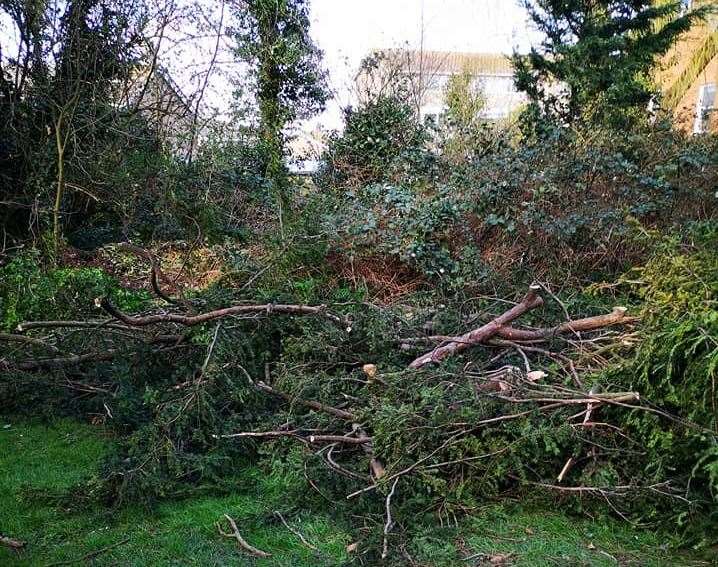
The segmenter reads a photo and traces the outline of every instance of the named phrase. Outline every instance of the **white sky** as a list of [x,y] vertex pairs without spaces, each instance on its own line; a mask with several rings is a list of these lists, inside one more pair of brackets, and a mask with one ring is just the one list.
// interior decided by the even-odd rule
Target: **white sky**
[[[311,0],[311,34],[324,53],[325,66],[329,72],[330,86],[335,95],[323,115],[301,127],[306,130],[319,126],[330,129],[341,127],[341,108],[351,103],[349,88],[357,71],[361,59],[373,49],[406,46],[416,49],[421,45],[423,32],[423,47],[428,50],[501,53],[510,54],[517,47],[521,52],[527,49],[534,34],[527,31],[525,13],[517,0]],[[217,0],[177,0],[177,5],[193,11],[196,5],[204,15],[198,20],[207,23],[201,33],[179,20],[171,25],[160,53],[160,61],[187,95],[198,91],[215,47],[216,38],[211,37],[220,16],[221,3]],[[233,60],[230,40],[223,38],[215,70],[207,84],[204,103],[222,112],[227,110],[232,99],[233,88],[226,74],[239,72],[239,66]],[[17,43],[17,35],[7,18],[0,17],[0,40],[6,47]],[[194,32],[207,34],[204,38],[187,42],[185,36]],[[229,8],[225,13],[224,26],[229,23]],[[53,0],[61,4],[64,0]]]

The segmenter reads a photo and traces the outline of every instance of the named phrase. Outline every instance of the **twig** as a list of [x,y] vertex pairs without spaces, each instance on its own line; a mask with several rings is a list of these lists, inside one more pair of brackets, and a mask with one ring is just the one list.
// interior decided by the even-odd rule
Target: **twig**
[[299,404],[317,411],[329,414],[344,420],[353,421],[357,419],[355,415],[350,412],[315,401],[311,400],[304,400],[300,398],[294,398],[288,394],[275,389],[262,381],[253,383],[255,388],[275,396],[280,397],[291,403],[295,402]]
[[573,457],[570,457],[566,462],[564,465],[557,478],[557,483],[561,483],[563,479],[572,466],[574,462],[574,461]]
[[221,324],[222,323],[218,323],[215,329],[212,340],[210,345],[205,359],[200,371],[200,376],[204,375],[208,366],[210,360],[217,340],[218,334]]
[[330,442],[328,443],[362,444],[371,443],[372,439],[369,437],[354,437],[338,435],[310,435],[306,438],[300,436],[295,429],[294,431],[275,431],[253,432],[242,432],[230,434],[218,435],[213,435],[214,438],[224,438],[228,439],[235,438],[252,437],[261,438],[284,437],[293,437],[302,441],[311,443]]
[[400,477],[397,477],[394,481],[385,502],[386,516],[386,521],[383,532],[384,534],[383,545],[381,558],[385,560],[388,555],[388,537],[389,533],[393,527],[394,523],[392,519],[391,508],[391,499],[393,496]]
[[303,544],[309,548],[315,551],[319,551],[317,547],[308,542],[302,534],[298,531],[294,529],[287,523],[282,514],[278,511],[274,511],[274,513],[281,521],[286,528],[300,539]]
[[242,549],[254,556],[264,558],[271,557],[271,553],[266,552],[256,548],[251,545],[242,537],[234,520],[228,514],[224,514],[224,518],[228,521],[234,533],[228,533],[223,530],[219,521],[216,525],[220,534],[225,537],[232,538],[236,540]]
[[0,535],[0,544],[17,550],[24,548],[26,544],[26,542],[19,540],[6,536]]

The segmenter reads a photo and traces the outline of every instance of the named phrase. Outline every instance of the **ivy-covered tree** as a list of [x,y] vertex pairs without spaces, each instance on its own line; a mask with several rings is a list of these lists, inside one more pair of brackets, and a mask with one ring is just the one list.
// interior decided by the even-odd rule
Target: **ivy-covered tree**
[[534,48],[526,55],[513,54],[516,87],[528,95],[530,102],[527,115],[535,117],[547,117],[562,123],[570,123],[580,119],[616,126],[626,126],[645,114],[645,109],[655,92],[650,73],[660,55],[665,54],[677,37],[689,29],[696,20],[704,16],[706,8],[685,12],[680,1],[632,0],[522,0],[530,18],[544,37],[538,49]]
[[309,36],[309,0],[241,0],[236,7],[237,26],[235,30],[236,50],[238,56],[249,65],[255,80],[256,98],[260,121],[260,136],[263,146],[265,159],[264,168],[267,178],[282,197],[287,174],[284,164],[285,127],[294,120],[307,118],[322,110],[328,97],[325,72],[321,64],[321,52]]

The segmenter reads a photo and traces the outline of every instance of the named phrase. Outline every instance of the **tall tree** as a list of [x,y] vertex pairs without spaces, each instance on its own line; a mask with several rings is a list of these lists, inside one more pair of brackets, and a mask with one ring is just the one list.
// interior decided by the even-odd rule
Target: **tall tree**
[[[118,139],[118,124],[122,113],[115,105],[118,93],[128,84],[132,70],[139,61],[143,39],[140,33],[145,22],[145,0],[70,0],[61,3],[0,0],[0,13],[17,33],[19,41],[12,43],[12,33],[2,38],[6,45],[0,44],[0,106],[4,111],[0,117],[0,182],[7,182],[9,200],[0,204],[0,213],[13,231],[16,217],[40,217],[36,224],[41,231],[45,229],[44,213],[49,212],[53,243],[56,250],[62,235],[62,224],[87,203],[87,198],[98,201],[97,193],[87,187],[101,183],[101,176],[93,175],[93,167],[100,161],[99,156]],[[18,215],[18,210],[26,210],[28,214]]]
[[309,0],[239,0],[236,7],[237,26],[235,30],[236,49],[238,56],[250,66],[256,83],[256,98],[260,120],[260,137],[263,143],[265,160],[264,167],[267,178],[280,198],[280,207],[285,196],[286,172],[284,163],[285,143],[285,127],[294,120],[307,118],[323,110],[328,96],[325,72],[321,65],[321,53],[309,35]]
[[632,0],[522,0],[530,18],[544,37],[538,49],[534,48],[526,55],[513,54],[517,88],[527,94],[530,100],[529,114],[545,116],[563,123],[571,123],[580,118],[615,126],[625,126],[645,114],[645,109],[655,91],[649,76],[658,56],[665,54],[678,36],[690,28],[693,22],[704,16],[706,8],[684,12],[680,1]]

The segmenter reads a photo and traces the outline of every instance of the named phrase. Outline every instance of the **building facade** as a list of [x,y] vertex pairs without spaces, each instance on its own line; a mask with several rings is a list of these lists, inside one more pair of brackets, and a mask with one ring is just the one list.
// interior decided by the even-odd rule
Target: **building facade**
[[367,58],[355,80],[358,100],[362,102],[382,94],[389,94],[399,88],[403,89],[421,118],[429,116],[438,118],[445,110],[445,91],[450,78],[466,72],[471,76],[473,88],[482,93],[485,103],[482,116],[488,120],[504,119],[525,102],[525,97],[515,89],[512,63],[507,55],[488,53],[468,53],[390,49],[373,51]]
[[[711,132],[718,133],[718,13],[710,14],[706,20],[697,24],[683,36],[676,43],[662,59],[657,74],[657,81],[663,93],[662,106],[673,114],[674,120],[678,129],[686,133],[698,134]],[[707,5],[718,7],[718,0],[683,0],[684,9],[688,10]]]

